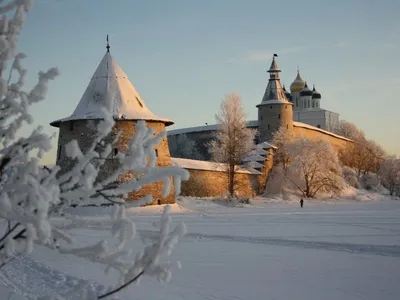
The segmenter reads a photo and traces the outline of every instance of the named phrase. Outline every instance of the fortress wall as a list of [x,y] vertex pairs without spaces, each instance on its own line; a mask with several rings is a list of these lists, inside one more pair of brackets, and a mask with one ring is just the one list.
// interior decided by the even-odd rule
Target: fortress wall
[[[65,173],[73,167],[74,161],[65,156],[65,145],[72,140],[77,140],[80,147],[83,152],[87,151],[90,146],[93,142],[96,131],[96,125],[99,120],[79,120],[75,121],[62,122],[60,125],[59,144],[57,158],[57,163],[61,168],[60,174]],[[115,156],[116,151],[126,153],[128,149],[128,144],[130,140],[135,133],[135,127],[136,121],[117,121],[112,131],[105,139],[105,144],[110,144],[115,138],[118,132],[121,132],[120,138],[113,147],[113,150],[102,167],[97,178],[98,181],[104,180],[107,176],[113,172],[119,167],[119,163]],[[175,198],[172,184],[170,195],[165,198],[161,198],[163,182],[156,182],[151,184],[143,186],[141,190],[137,192],[130,192],[126,200],[137,200],[146,195],[153,195],[153,204],[175,203]],[[171,159],[168,146],[167,137],[164,137],[160,143],[156,148],[158,156],[157,165],[161,167],[171,165]],[[147,126],[153,128],[156,135],[165,129],[165,124],[161,122],[155,122],[147,121]],[[125,182],[131,179],[135,174],[128,172],[119,178],[120,182]]]
[[[190,177],[188,181],[182,181],[181,188],[181,196],[207,197],[217,197],[222,196],[228,191],[228,177],[225,172],[210,170],[187,169],[190,173]],[[242,173],[237,173],[235,176],[236,183],[235,187],[235,191],[239,196],[252,197],[260,193],[259,175]]]
[[349,144],[349,143],[353,143],[352,141],[343,137],[337,136],[339,135],[332,134],[323,130],[314,129],[314,128],[307,126],[301,126],[295,125],[294,128],[294,135],[297,136],[304,136],[310,139],[325,138],[335,147],[338,148],[342,148]]

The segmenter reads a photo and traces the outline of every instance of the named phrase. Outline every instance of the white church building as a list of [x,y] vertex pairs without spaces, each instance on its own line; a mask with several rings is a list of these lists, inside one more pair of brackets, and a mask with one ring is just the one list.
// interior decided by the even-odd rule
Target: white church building
[[308,87],[307,83],[301,78],[299,70],[297,76],[290,86],[290,93],[284,88],[285,94],[289,101],[293,103],[293,120],[299,122],[303,123],[332,132],[334,132],[338,125],[339,121],[339,114],[321,108],[321,94],[317,92],[314,85],[312,90]]

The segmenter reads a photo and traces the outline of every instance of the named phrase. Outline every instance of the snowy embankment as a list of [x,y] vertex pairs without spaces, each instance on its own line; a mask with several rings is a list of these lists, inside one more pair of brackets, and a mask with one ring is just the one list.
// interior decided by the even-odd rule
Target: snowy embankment
[[[182,270],[175,269],[171,284],[162,285],[147,277],[137,286],[133,286],[121,295],[121,299],[214,299],[218,300],[233,299],[298,299],[316,300],[325,299],[375,299],[396,300],[400,292],[397,277],[400,266],[400,202],[388,199],[381,201],[371,194],[357,195],[359,201],[353,201],[351,197],[322,202],[307,201],[304,208],[300,209],[297,200],[285,201],[274,199],[253,200],[251,204],[244,207],[228,207],[213,201],[193,198],[182,198],[172,208],[173,222],[184,221],[188,228],[188,233],[173,252],[172,261],[180,260],[183,266]],[[79,278],[91,278],[93,290],[100,290],[115,274],[104,275],[100,266],[88,264],[75,257],[60,255],[47,249],[38,247],[30,258],[24,257],[16,259],[1,271],[0,280],[28,299],[54,291],[68,291],[85,282]],[[163,206],[128,209],[129,214],[135,219],[141,238],[133,241],[132,246],[134,250],[142,247],[142,240],[156,233],[151,224],[158,220]],[[108,234],[100,228],[92,227],[74,231],[74,236],[81,244],[89,243]],[[70,210],[96,218],[104,218],[104,212],[111,208],[87,208]],[[14,295],[11,299],[22,299]],[[108,226],[105,218],[104,227]]]

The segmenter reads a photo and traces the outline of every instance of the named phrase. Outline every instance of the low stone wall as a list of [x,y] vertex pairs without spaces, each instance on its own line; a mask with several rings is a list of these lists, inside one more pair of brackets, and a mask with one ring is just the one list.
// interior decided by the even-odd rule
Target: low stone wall
[[347,144],[354,143],[350,140],[339,136],[323,130],[322,129],[314,128],[306,126],[300,126],[295,124],[293,130],[294,128],[294,135],[297,136],[304,136],[310,139],[325,138],[335,147],[339,148],[346,147]]
[[[190,173],[190,177],[188,181],[182,181],[181,188],[181,196],[207,197],[215,197],[222,196],[228,191],[228,177],[225,172],[210,170],[203,170],[187,169]],[[238,196],[252,197],[260,193],[261,188],[259,179],[260,175],[244,173],[236,173],[235,178],[236,181],[235,190]]]

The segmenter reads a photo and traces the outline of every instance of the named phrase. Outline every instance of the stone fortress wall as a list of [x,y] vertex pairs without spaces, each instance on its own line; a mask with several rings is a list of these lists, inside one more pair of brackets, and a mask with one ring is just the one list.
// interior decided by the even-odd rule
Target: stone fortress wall
[[[73,140],[77,141],[82,151],[86,152],[92,144],[95,137],[98,120],[74,120],[60,123],[60,128],[58,141],[57,158],[57,165],[61,167],[60,175],[70,170],[74,165],[74,161],[66,156],[65,151],[65,145]],[[119,152],[127,153],[129,142],[135,132],[135,127],[136,121],[123,120],[125,121],[116,121],[113,129],[110,134],[106,137],[105,144],[111,144],[114,140],[118,132],[120,132],[119,138],[114,145],[111,153],[101,169],[97,179],[99,181],[104,180],[108,175],[113,173],[120,165],[116,156]],[[175,198],[173,190],[173,184],[171,184],[171,193],[165,198],[162,197],[162,192],[163,182],[162,181],[143,186],[141,190],[137,192],[133,191],[128,194],[127,200],[136,200],[148,195],[153,195],[153,204],[160,204],[175,203]],[[167,138],[166,135],[155,149],[158,157],[157,162],[157,166],[171,166],[171,157],[169,151]],[[153,129],[156,135],[165,130],[165,126],[164,122],[146,121],[147,126]],[[119,182],[125,182],[131,179],[135,174],[128,172],[119,178]]]
[[[186,196],[205,197],[217,197],[222,196],[226,193],[228,185],[226,173],[213,169],[212,167],[199,169],[191,167],[186,163],[177,164],[188,170],[191,175],[189,181],[182,182],[182,195]],[[273,148],[266,148],[272,154],[265,157],[268,159],[263,162],[264,167],[255,169],[260,174],[254,173],[237,173],[235,176],[238,184],[236,188],[238,196],[253,197],[263,192],[264,187],[267,185],[268,176],[273,166]],[[207,161],[211,160],[210,155],[207,151],[207,143],[212,140],[217,129],[217,125],[204,126],[184,129],[173,130],[168,132],[168,142],[173,143],[179,134],[186,134],[187,137],[195,141],[201,153]],[[338,149],[354,142],[348,139],[319,128],[302,123],[297,122],[293,122],[293,130],[294,136],[303,136],[312,139],[327,139],[332,145]],[[257,129],[256,125],[258,121],[251,121],[247,123],[249,128]],[[180,159],[174,158],[174,153],[171,153],[173,163]],[[275,190],[279,191],[281,187],[276,187]],[[186,157],[188,161],[192,159],[190,157]],[[201,163],[200,160],[195,162]]]

